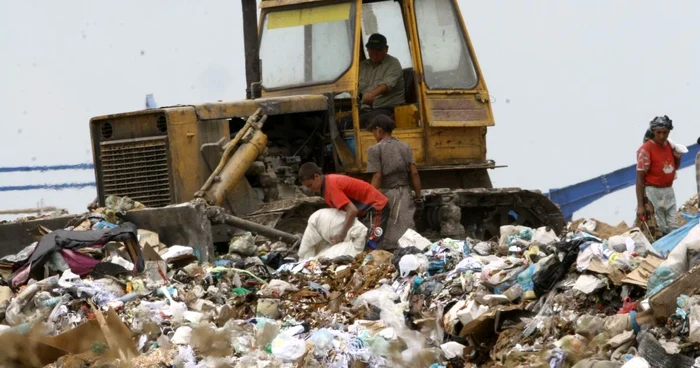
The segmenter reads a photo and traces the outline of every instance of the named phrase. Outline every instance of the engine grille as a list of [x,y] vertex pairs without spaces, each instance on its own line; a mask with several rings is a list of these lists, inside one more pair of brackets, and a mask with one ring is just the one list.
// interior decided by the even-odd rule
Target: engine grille
[[101,159],[103,186],[105,197],[110,195],[121,196],[127,196],[149,207],[160,207],[170,204],[171,198],[167,144],[166,136],[161,136],[101,143]]

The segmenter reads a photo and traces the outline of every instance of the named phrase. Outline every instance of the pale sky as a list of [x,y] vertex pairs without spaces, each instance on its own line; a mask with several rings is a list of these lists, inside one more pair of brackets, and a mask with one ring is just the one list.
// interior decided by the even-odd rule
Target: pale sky
[[[691,0],[667,2],[645,0],[631,1],[464,1],[459,2],[494,104],[496,124],[487,135],[489,158],[509,167],[490,172],[495,186],[548,190],[582,181],[632,164],[647,123],[653,116],[667,114],[677,126],[670,138],[689,145],[700,135],[700,105],[694,101],[700,94],[700,24],[696,20],[700,4]],[[239,1],[76,1],[0,1],[0,70],[4,71],[0,86],[0,166],[76,164],[92,161],[88,123],[92,116],[142,109],[146,93],[153,93],[159,105],[243,99],[245,88],[240,5]],[[39,201],[80,213],[95,196],[94,187],[79,190],[0,192],[0,209],[34,207]],[[632,188],[598,201],[576,214],[612,222],[633,219],[635,200]],[[0,186],[94,181],[90,171],[0,174]],[[675,185],[679,205],[696,191],[693,169],[682,170]]]

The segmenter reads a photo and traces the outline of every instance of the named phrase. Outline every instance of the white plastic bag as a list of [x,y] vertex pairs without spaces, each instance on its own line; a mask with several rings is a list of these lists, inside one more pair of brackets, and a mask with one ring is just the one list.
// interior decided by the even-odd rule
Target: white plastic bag
[[180,345],[190,345],[191,338],[192,332],[192,328],[188,326],[180,326],[175,332],[171,341],[173,344]]
[[676,153],[685,154],[689,152],[688,148],[684,145],[673,142],[670,138],[666,138],[671,147],[675,154]]
[[429,265],[429,261],[425,255],[421,254],[415,255],[411,254],[409,255],[405,255],[400,259],[399,263],[400,277],[407,277],[411,271],[416,271],[417,273],[421,273],[425,271]]
[[590,219],[586,219],[580,224],[579,225],[577,229],[588,233],[594,232],[597,226],[597,222],[594,220]]
[[700,342],[700,305],[695,305],[690,308],[689,319],[689,340],[696,343]]
[[453,341],[449,342],[445,343],[440,346],[445,355],[445,358],[450,359],[457,357],[462,357],[465,346]]
[[653,247],[646,237],[639,228],[632,228],[623,234],[623,236],[626,236],[632,239],[634,243],[634,252],[643,255],[650,253],[659,254]]
[[422,251],[426,248],[432,244],[430,241],[412,229],[408,229],[401,237],[398,242],[400,247],[403,248],[409,247],[413,247],[417,248]]
[[533,242],[541,244],[546,245],[559,241],[559,239],[556,234],[552,229],[547,229],[547,227],[541,227],[536,229],[533,236]]
[[272,279],[268,284],[264,285],[261,289],[257,294],[264,297],[270,297],[274,296],[279,297],[283,295],[288,291],[298,291],[297,287],[285,281],[277,279]]
[[638,356],[635,356],[624,364],[621,368],[649,368],[650,366],[648,362],[642,357]]
[[500,247],[508,246],[507,242],[509,236],[516,236],[520,234],[522,230],[531,229],[524,226],[505,225],[500,227],[500,231],[499,246]]
[[331,258],[344,255],[355,256],[364,250],[366,237],[368,229],[356,219],[343,242],[332,246],[331,239],[341,231],[345,220],[345,212],[329,208],[325,208],[314,212],[309,218],[308,223],[303,236],[298,254],[300,260],[304,260],[321,256]]
[[271,351],[273,356],[285,362],[294,362],[303,356],[306,351],[305,341],[285,333],[281,333],[271,342]]
[[192,247],[178,245],[174,245],[169,247],[166,252],[161,255],[161,258],[166,261],[175,258],[187,255],[194,255],[194,251]]

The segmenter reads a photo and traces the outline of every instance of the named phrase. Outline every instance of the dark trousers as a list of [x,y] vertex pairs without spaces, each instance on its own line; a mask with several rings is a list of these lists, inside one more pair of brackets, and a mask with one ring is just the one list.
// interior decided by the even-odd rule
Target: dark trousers
[[[365,110],[360,110],[359,118],[360,122],[360,128],[364,129],[368,126],[372,119],[378,115],[386,115],[394,119],[394,107],[382,107],[380,108]],[[352,115],[350,115],[338,120],[337,124],[340,131],[353,129],[352,120]]]

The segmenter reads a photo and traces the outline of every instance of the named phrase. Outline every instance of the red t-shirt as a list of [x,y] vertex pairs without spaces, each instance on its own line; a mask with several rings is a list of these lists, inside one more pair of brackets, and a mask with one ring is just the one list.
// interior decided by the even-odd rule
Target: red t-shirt
[[675,158],[670,144],[667,143],[662,146],[650,140],[649,140],[641,146],[637,152],[637,170],[646,172],[645,181],[645,185],[661,187],[668,187],[672,186],[675,176],[676,169]]
[[324,182],[321,190],[325,201],[329,206],[338,209],[342,209],[347,203],[353,203],[358,210],[358,216],[363,216],[371,207],[378,211],[382,210],[388,202],[388,198],[368,183],[364,181],[343,175],[329,174],[324,176]]

